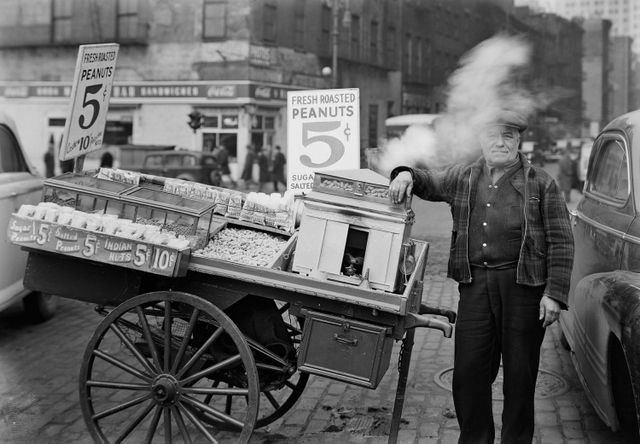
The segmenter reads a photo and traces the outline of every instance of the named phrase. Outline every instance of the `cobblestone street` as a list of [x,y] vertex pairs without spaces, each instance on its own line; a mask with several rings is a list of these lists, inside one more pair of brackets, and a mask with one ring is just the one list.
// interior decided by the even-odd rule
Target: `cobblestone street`
[[[101,319],[90,304],[62,299],[55,318],[45,324],[29,325],[19,311],[3,313],[0,319],[0,442],[9,444],[92,443],[83,420],[78,400],[78,376],[85,345]],[[255,430],[251,443],[386,443],[398,374],[397,364],[400,344],[396,342],[386,375],[377,390],[370,390],[319,377],[312,377],[297,405],[281,418],[265,428]],[[540,378],[536,403],[536,443],[597,444],[623,444],[624,440],[609,430],[599,419],[587,400],[571,364],[569,353],[561,347],[559,327],[555,324],[548,331],[543,345]],[[430,443],[453,444],[457,442],[458,429],[447,377],[453,362],[453,341],[435,330],[417,329],[399,439],[400,443]],[[432,242],[423,298],[426,304],[456,309],[457,287],[444,273],[448,247],[448,209],[441,205],[425,205],[419,202],[418,217],[428,217],[431,222],[431,234],[417,232],[416,236]],[[497,386],[493,413],[498,425],[502,406]]]

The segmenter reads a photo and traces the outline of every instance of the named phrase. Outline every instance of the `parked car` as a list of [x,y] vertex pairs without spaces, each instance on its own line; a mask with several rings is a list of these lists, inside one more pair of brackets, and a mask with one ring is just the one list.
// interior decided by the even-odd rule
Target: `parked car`
[[563,344],[571,350],[572,359],[587,396],[603,421],[615,431],[622,430],[628,437],[628,442],[640,442],[639,422],[640,402],[640,216],[640,110],[618,117],[604,128],[593,144],[588,165],[583,196],[572,215],[573,230],[576,250],[569,297],[569,310],[562,313],[560,321],[563,334]]
[[58,299],[51,295],[28,291],[23,287],[23,278],[28,254],[8,240],[7,230],[11,213],[16,212],[22,204],[35,204],[41,200],[43,179],[37,172],[26,156],[18,137],[14,122],[5,114],[0,113],[0,238],[2,243],[0,250],[0,311],[4,310],[21,300],[28,316],[35,321],[45,321],[54,315]]
[[[144,173],[173,178],[203,183],[216,186],[220,185],[222,181],[220,165],[213,154],[204,152],[192,151],[170,150],[172,151],[155,151],[146,154],[140,171]],[[126,169],[127,165],[120,165]]]

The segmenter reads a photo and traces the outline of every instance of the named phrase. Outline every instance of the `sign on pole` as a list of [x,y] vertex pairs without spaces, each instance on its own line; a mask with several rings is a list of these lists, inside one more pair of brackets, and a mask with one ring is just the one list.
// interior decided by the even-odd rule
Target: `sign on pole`
[[109,44],[81,45],[79,48],[71,94],[70,111],[66,120],[59,156],[62,161],[78,157],[101,148],[114,76],[119,45],[114,43]]
[[287,92],[288,140],[288,174],[287,187],[297,194],[308,192],[312,189],[314,174],[319,171],[355,169],[360,168],[360,126],[359,89],[354,88],[346,89],[293,91]]

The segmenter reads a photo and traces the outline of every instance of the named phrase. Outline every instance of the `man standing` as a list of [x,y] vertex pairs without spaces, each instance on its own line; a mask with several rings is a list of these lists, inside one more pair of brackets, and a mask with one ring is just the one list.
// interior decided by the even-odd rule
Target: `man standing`
[[244,187],[249,189],[250,185],[254,182],[253,177],[253,167],[255,162],[256,154],[256,148],[252,145],[247,145],[247,151],[241,177],[244,183]]
[[272,177],[274,189],[274,192],[278,192],[278,183],[282,183],[286,189],[286,181],[284,169],[286,162],[285,155],[281,151],[281,147],[278,145],[276,145],[272,163]]
[[572,148],[567,148],[565,153],[558,163],[558,182],[566,202],[570,204],[571,198],[571,190],[577,183],[577,166],[576,157]]
[[257,162],[259,167],[259,183],[258,192],[263,192],[265,184],[269,182],[271,173],[270,170],[270,161],[268,153],[269,151],[268,147],[264,146],[261,150],[258,156]]
[[50,142],[47,151],[44,156],[45,172],[45,177],[49,178],[55,176],[55,159],[53,142]]
[[213,153],[220,166],[222,179],[225,184],[230,184],[234,188],[238,187],[236,183],[231,176],[231,173],[229,165],[229,152],[225,145],[221,144]]
[[516,112],[503,112],[493,123],[482,128],[478,137],[482,155],[474,164],[451,165],[440,170],[397,168],[391,172],[390,199],[398,204],[413,193],[423,199],[448,202],[451,207],[453,224],[448,276],[459,282],[460,297],[455,337],[453,396],[460,429],[459,444],[472,443],[493,444],[495,433],[492,410],[492,384],[496,379],[502,357],[504,402],[501,443],[531,443],[534,430],[534,395],[542,341],[547,327],[557,320],[561,309],[566,309],[574,249],[568,211],[555,181],[542,169],[531,165],[524,155],[518,153],[521,133],[526,129],[526,119]]

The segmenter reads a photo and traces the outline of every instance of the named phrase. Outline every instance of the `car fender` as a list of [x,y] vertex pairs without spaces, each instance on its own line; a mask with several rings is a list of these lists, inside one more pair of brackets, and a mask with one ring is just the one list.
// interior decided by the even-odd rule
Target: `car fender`
[[605,423],[615,431],[619,428],[612,389],[612,370],[609,359],[612,340],[618,340],[621,344],[630,374],[637,413],[640,408],[640,273],[625,271],[614,271],[586,276],[576,286],[573,307],[573,331],[572,358],[580,379],[592,404]]

